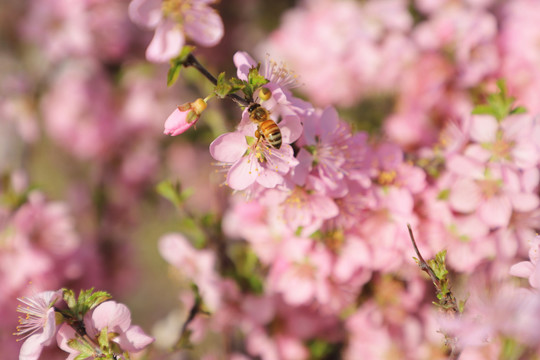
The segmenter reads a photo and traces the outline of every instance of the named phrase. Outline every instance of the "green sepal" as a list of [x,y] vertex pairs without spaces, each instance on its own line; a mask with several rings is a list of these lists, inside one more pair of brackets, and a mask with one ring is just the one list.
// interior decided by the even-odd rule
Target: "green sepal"
[[253,96],[256,90],[268,83],[268,80],[259,74],[260,64],[257,65],[257,66],[250,69],[248,73],[248,80],[245,87],[243,91],[247,99],[253,99]]
[[68,346],[73,349],[79,352],[79,353],[75,358],[75,360],[82,360],[90,358],[92,358],[95,356],[95,352],[91,345],[86,342],[87,341],[82,341],[78,338],[74,339],[72,339],[67,342]]
[[232,78],[228,81],[225,77],[225,72],[221,72],[218,76],[216,85],[214,91],[218,97],[223,98],[240,90],[243,90],[246,86],[246,82],[236,78]]
[[98,337],[98,343],[101,349],[109,349],[110,346],[109,341],[108,331],[108,327],[104,327],[101,331]]
[[75,295],[73,291],[69,289],[63,289],[63,298],[66,303],[70,309],[74,309],[76,307],[77,301]]
[[178,56],[170,60],[170,67],[167,76],[167,86],[173,85],[177,80],[181,70],[189,55],[196,47],[189,45],[183,47]]

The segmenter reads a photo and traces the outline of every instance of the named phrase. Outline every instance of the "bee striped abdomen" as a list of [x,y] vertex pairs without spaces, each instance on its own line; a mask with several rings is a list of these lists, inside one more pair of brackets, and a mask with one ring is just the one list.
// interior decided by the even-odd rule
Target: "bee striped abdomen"
[[272,120],[267,120],[259,123],[259,133],[263,135],[270,145],[276,149],[280,148],[282,144],[282,138],[280,130],[277,124]]

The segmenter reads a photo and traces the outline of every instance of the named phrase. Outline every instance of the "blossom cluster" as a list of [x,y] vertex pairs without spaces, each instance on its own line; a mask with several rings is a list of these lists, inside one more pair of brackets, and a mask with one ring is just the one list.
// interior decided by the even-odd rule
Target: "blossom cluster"
[[[217,359],[444,359],[451,353],[461,359],[540,358],[540,340],[535,322],[539,315],[540,141],[539,4],[534,0],[497,1],[493,0],[304,0],[285,10],[278,24],[273,16],[287,1],[144,0],[6,0],[0,30],[5,46],[0,47],[0,342],[3,357],[25,359],[126,358],[149,345],[154,339],[132,325],[128,307],[103,295],[75,297],[51,289],[108,288],[135,304],[144,323],[156,322],[153,349],[142,356]],[[457,299],[468,299],[453,317],[433,307],[435,290],[415,264],[408,224],[424,257],[429,260],[445,250],[450,282]],[[169,262],[182,285],[180,298],[160,265]],[[236,77],[210,75],[216,68],[235,63]],[[15,342],[16,298],[28,306],[18,308],[24,315],[16,332],[25,343]],[[133,289],[156,296],[128,296]],[[158,321],[172,302],[174,308],[163,321]],[[195,56],[210,69],[203,71]],[[158,194],[172,201],[175,211]],[[161,65],[170,61],[170,72]]]
[[[370,143],[368,133],[353,131],[333,107],[319,109],[293,96],[289,87],[294,83],[291,72],[268,60],[259,70],[269,82],[264,85],[271,93],[264,98],[256,97],[252,100],[266,109],[270,119],[277,124],[282,135],[282,145],[278,150],[266,139],[257,137],[258,123],[251,118],[250,107],[245,108],[236,131],[221,135],[210,144],[210,152],[225,175],[225,184],[238,193],[223,220],[223,230],[227,238],[240,240],[256,257],[258,264],[252,269],[260,276],[261,288],[247,290],[217,275],[220,262],[205,249],[195,250],[182,235],[172,235],[162,238],[162,256],[200,287],[200,295],[213,313],[213,321],[196,320],[192,326],[198,340],[205,331],[229,332],[231,311],[242,322],[237,326],[245,334],[248,354],[266,359],[302,359],[311,357],[309,343],[315,339],[334,345],[347,342],[344,357],[353,359],[360,355],[378,359],[396,351],[411,359],[440,357],[441,348],[434,345],[443,340],[418,333],[413,339],[406,336],[407,327],[417,328],[433,316],[424,301],[427,290],[410,261],[413,254],[407,224],[420,236],[422,251],[428,257],[447,247],[449,268],[461,274],[476,273],[494,258],[499,271],[507,271],[517,255],[525,252],[538,226],[540,149],[535,137],[540,132],[540,124],[535,117],[516,108],[506,96],[503,83],[490,105],[481,106],[441,129],[439,144],[406,154],[397,143],[388,142]],[[259,67],[249,55],[240,51],[234,57],[238,79],[247,79],[247,73]],[[308,316],[320,324],[308,326],[308,333],[285,324],[277,330],[269,326],[274,322],[289,324],[313,309],[317,312]],[[463,320],[453,327],[442,321],[447,333],[461,339],[472,328]],[[528,264],[513,268],[516,273],[528,275],[533,283],[537,272]],[[365,327],[377,329],[377,342],[366,344]],[[357,302],[368,290],[376,293],[358,307]],[[473,342],[459,342],[460,346],[479,346],[488,336]],[[482,310],[498,312],[507,301],[502,298],[497,306]],[[537,349],[534,336],[526,345]],[[490,325],[493,335],[499,331],[495,322]],[[249,311],[267,309],[264,316]],[[515,288],[511,288],[509,297],[518,296]],[[531,306],[529,316],[536,314],[536,306]],[[509,333],[519,339],[520,331]],[[402,314],[399,320],[395,319],[396,311]],[[344,319],[343,312],[352,311]],[[349,333],[340,331],[345,326]]]
[[21,303],[16,311],[26,315],[20,318],[16,334],[25,340],[20,351],[19,360],[35,360],[39,359],[44,347],[52,345],[56,339],[57,346],[70,355],[66,359],[85,358],[95,358],[126,359],[125,354],[139,352],[155,340],[147,336],[139,326],[131,325],[131,313],[125,305],[114,301],[105,301],[111,297],[104,293],[97,292],[92,294],[92,291],[82,292],[77,300],[69,290],[59,290],[41,292],[31,296],[19,299]]

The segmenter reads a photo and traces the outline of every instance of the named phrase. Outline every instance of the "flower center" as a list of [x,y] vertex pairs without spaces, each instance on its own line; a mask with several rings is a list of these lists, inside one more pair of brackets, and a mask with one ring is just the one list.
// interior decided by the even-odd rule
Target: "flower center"
[[162,0],[162,12],[165,16],[173,19],[177,22],[181,23],[183,19],[183,15],[185,11],[191,7],[191,4],[189,0]]

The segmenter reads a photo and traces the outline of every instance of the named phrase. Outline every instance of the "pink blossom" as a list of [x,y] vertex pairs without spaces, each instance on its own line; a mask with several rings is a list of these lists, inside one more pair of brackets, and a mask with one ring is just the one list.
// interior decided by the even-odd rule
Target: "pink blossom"
[[186,35],[196,43],[205,46],[214,46],[222,39],[224,31],[222,20],[216,11],[207,5],[214,1],[202,0],[179,1],[175,0],[132,0],[129,6],[129,16],[135,22],[146,27],[155,29],[155,34],[147,49],[146,54],[147,59],[154,62],[165,62],[179,55],[180,51],[184,45]]
[[[323,111],[317,111],[304,118],[304,132],[302,137],[298,142],[308,154],[303,155],[302,162],[307,163],[312,175],[322,182],[323,192],[331,194],[335,197],[343,197],[348,191],[346,178],[355,177],[360,180],[368,178],[367,174],[369,161],[369,148],[366,141],[367,135],[360,133],[353,136],[349,127],[346,123],[339,119],[337,111],[333,108],[328,107]],[[304,185],[301,181],[298,185]]]
[[[257,141],[254,137],[256,125],[254,124],[250,127],[246,127],[241,131],[223,134],[213,141],[210,146],[210,152],[213,158],[220,162],[227,170],[226,184],[236,190],[244,190],[256,183],[266,188],[272,188],[283,183],[284,177],[298,162],[290,145],[291,139],[285,131],[282,132],[282,139],[283,143],[280,149],[270,148],[265,142]],[[287,125],[287,118],[280,124],[284,129]]]
[[159,242],[159,249],[162,257],[197,285],[204,301],[210,310],[214,311],[219,307],[221,300],[219,285],[219,279],[214,269],[216,260],[214,253],[209,250],[197,250],[188,242],[186,238],[179,234],[169,234],[162,237]]
[[529,255],[530,261],[523,261],[513,265],[510,269],[510,273],[511,275],[523,278],[528,278],[529,282],[532,287],[536,289],[540,289],[540,265],[539,259],[540,239],[540,235],[537,235],[533,240],[530,247],[529,251]]
[[499,46],[501,53],[501,77],[506,79],[510,94],[516,97],[520,105],[525,106],[531,113],[538,113],[540,109],[540,102],[537,95],[540,90],[540,72],[538,68],[540,56],[535,47],[540,38],[540,30],[537,25],[540,18],[540,5],[537,1],[523,0],[502,3],[499,37]]
[[168,134],[172,136],[176,136],[184,132],[192,126],[194,126],[198,120],[202,112],[206,109],[207,105],[203,99],[197,99],[196,101],[179,106],[167,119],[164,126],[165,126],[164,134]]
[[473,116],[471,120],[470,134],[471,140],[475,142],[469,145],[465,151],[467,155],[481,161],[491,161],[500,163],[514,168],[523,169],[531,168],[536,166],[540,159],[540,152],[538,152],[534,139],[531,135],[533,134],[535,126],[538,126],[532,116],[528,114],[510,115],[499,122],[493,116],[485,115],[479,115]]
[[[272,52],[279,55],[298,71],[304,84],[303,89],[315,103],[322,106],[333,104],[351,105],[367,93],[371,93],[382,88],[391,91],[396,80],[402,73],[401,69],[412,58],[413,46],[412,42],[398,40],[399,35],[409,30],[412,25],[412,19],[406,8],[405,1],[381,1],[362,4],[352,1],[331,2],[327,1],[311,1],[300,7],[293,8],[286,13],[280,27],[271,34],[269,44]],[[388,58],[384,58],[384,53],[388,54],[397,53],[401,55]],[[321,43],[328,44],[323,48],[319,47]]]
[[286,303],[293,305],[308,304],[313,301],[323,304],[328,303],[330,298],[329,277],[331,270],[331,257],[326,249],[314,245],[312,239],[296,239],[292,238],[286,240],[281,249],[280,255],[274,262],[271,269],[268,280],[271,291],[281,293]]
[[473,10],[458,6],[454,6],[436,13],[426,21],[419,24],[415,29],[414,38],[422,50],[438,50],[442,48],[449,48],[454,51],[453,56],[455,60],[458,74],[457,79],[459,86],[470,86],[476,84],[486,76],[495,72],[499,64],[499,59],[495,42],[497,31],[496,18],[487,11]]
[[528,290],[517,288],[509,284],[504,284],[488,293],[482,293],[481,286],[476,287],[468,301],[463,315],[454,319],[446,317],[439,320],[443,331],[448,335],[457,337],[462,348],[482,346],[487,343],[495,342],[501,338],[511,338],[520,343],[537,348],[540,337],[536,329],[536,320],[540,314],[540,299],[537,292],[532,292]]
[[316,191],[306,187],[295,186],[290,190],[286,192],[276,190],[272,193],[274,198],[280,203],[279,208],[281,209],[283,218],[289,228],[293,231],[300,231],[301,235],[306,236],[310,235],[321,227],[324,221],[333,218],[338,215],[339,209],[334,200],[323,192]]
[[[102,303],[84,316],[84,328],[89,337],[96,342],[102,330],[106,328],[109,334],[109,339],[119,345],[122,350],[132,353],[139,352],[152,343],[154,339],[145,334],[139,326],[131,325],[131,314],[128,308],[123,304],[112,301],[107,301]],[[79,354],[78,350],[71,348],[68,344],[69,341],[78,337],[75,331],[70,325],[63,324],[59,330],[57,336],[57,341],[60,348],[69,353],[68,360],[72,360]]]
[[485,166],[482,162],[460,155],[456,155],[448,160],[448,168],[454,173],[460,175],[450,187],[449,203],[453,210],[464,213],[478,212],[479,217],[488,225],[493,227],[502,226],[508,226],[513,210],[524,211],[530,211],[538,205],[539,201],[536,195],[523,187],[522,182],[523,173],[518,172],[496,164]]
[[46,291],[33,296],[17,299],[25,305],[19,305],[17,311],[27,315],[19,318],[19,326],[15,335],[22,336],[25,340],[20,350],[19,360],[38,360],[43,348],[51,344],[54,339],[56,332],[56,321],[54,305],[62,297],[60,289],[57,291]]

